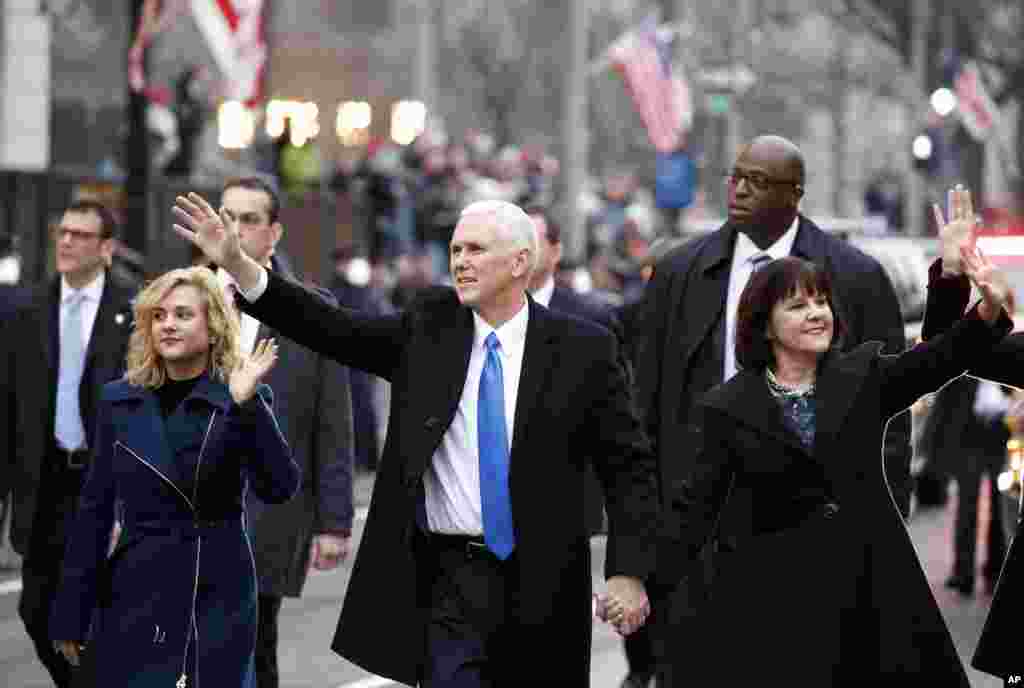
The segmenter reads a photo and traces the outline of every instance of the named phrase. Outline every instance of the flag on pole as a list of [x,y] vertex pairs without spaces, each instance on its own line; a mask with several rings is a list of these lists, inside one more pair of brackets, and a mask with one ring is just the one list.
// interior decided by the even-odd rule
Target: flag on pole
[[958,105],[958,111],[962,124],[977,141],[986,140],[998,125],[998,108],[985,87],[976,63],[972,61],[963,62],[954,79],[954,87]]
[[225,96],[232,100],[237,100],[251,106],[261,97],[263,76],[267,57],[263,14],[264,0],[190,0],[191,8],[194,19],[208,44],[225,81]]
[[692,104],[688,85],[682,75],[673,69],[671,59],[670,38],[659,32],[655,15],[651,14],[638,26],[624,34],[609,47],[607,54],[609,63],[622,77],[651,142],[659,153],[669,153],[681,147],[692,120]]
[[145,51],[156,37],[180,15],[189,10],[207,43],[222,77],[224,94],[228,99],[241,101],[249,106],[254,105],[262,93],[262,79],[267,57],[263,15],[264,0],[145,0],[134,39],[128,54],[128,73],[130,86],[134,91],[146,95],[150,101],[166,105],[174,99],[166,86],[148,84],[144,64]]

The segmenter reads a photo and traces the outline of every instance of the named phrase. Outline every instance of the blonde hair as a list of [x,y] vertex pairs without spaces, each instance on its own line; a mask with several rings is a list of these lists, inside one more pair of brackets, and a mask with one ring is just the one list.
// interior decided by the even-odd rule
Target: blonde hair
[[227,384],[240,359],[240,328],[238,316],[230,305],[215,275],[209,268],[200,266],[172,270],[156,278],[141,291],[134,302],[134,323],[129,345],[125,378],[132,385],[155,389],[161,387],[167,379],[166,368],[154,345],[152,326],[154,311],[173,289],[185,285],[193,286],[200,292],[206,314],[211,346],[208,370],[211,375]]

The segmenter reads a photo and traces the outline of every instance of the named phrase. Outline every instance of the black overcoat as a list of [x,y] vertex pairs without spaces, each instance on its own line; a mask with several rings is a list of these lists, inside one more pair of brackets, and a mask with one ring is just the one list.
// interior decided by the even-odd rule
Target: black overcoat
[[[945,335],[898,356],[880,355],[881,343],[870,342],[848,353],[830,352],[823,361],[816,381],[814,442],[810,452],[784,423],[780,406],[769,391],[763,370],[746,370],[708,394],[701,403],[702,435],[695,468],[676,494],[683,528],[681,545],[693,558],[710,537],[732,486],[748,488],[753,497],[749,534],[732,553],[719,555],[713,595],[697,612],[696,626],[704,632],[674,650],[677,668],[674,685],[705,684],[724,674],[740,685],[835,686],[889,685],[970,686],[901,516],[889,494],[879,450],[887,419],[963,372],[970,361],[982,358],[1011,328],[1007,317],[991,327],[972,314]],[[724,668],[720,661],[722,647],[734,647],[744,660]]]
[[[614,337],[602,328],[543,308],[531,300],[510,457],[510,485],[522,599],[509,638],[523,661],[502,670],[510,685],[530,685],[539,670],[562,686],[589,686],[591,622],[590,551],[583,506],[585,457],[592,457],[604,489],[611,523],[606,573],[648,577],[655,563],[651,534],[657,527],[657,500],[652,458],[634,413]],[[392,382],[392,399],[386,444],[364,533],[332,647],[338,653],[370,671],[412,685],[418,680],[424,658],[424,623],[428,609],[414,545],[416,503],[422,477],[455,414],[466,378],[474,331],[473,315],[450,288],[430,289],[400,315],[373,317],[330,307],[301,288],[270,274],[267,292],[244,309],[282,333],[349,366],[375,374]]]

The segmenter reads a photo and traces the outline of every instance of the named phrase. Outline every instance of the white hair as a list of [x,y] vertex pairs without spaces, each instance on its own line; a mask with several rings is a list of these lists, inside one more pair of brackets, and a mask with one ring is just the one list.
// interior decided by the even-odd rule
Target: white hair
[[462,210],[460,217],[484,214],[492,216],[495,221],[501,240],[509,243],[517,249],[526,249],[529,255],[528,262],[529,273],[533,271],[537,265],[539,248],[536,224],[518,205],[502,200],[483,200],[471,203]]

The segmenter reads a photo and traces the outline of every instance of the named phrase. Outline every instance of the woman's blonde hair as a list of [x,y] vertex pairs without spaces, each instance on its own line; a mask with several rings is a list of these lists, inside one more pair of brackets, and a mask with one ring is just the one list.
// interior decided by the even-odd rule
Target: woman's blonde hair
[[128,350],[126,380],[133,385],[154,389],[161,387],[167,378],[164,362],[156,350],[152,332],[153,312],[174,288],[184,285],[193,286],[200,292],[206,314],[211,345],[208,372],[227,384],[240,359],[240,328],[238,316],[230,305],[214,273],[207,267],[190,267],[170,271],[156,278],[139,293],[133,306],[134,324]]

